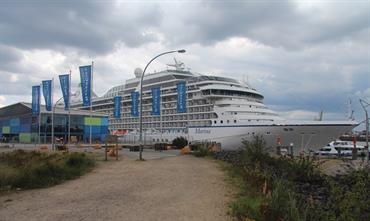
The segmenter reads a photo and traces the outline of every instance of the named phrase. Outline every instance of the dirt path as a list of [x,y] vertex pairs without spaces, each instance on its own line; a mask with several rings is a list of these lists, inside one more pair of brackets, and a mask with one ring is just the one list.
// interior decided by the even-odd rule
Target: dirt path
[[207,159],[201,159],[190,156],[177,156],[139,162],[127,157],[117,162],[104,163],[92,172],[80,178],[51,188],[27,191],[0,197],[0,221],[26,220],[31,221],[66,220],[70,221],[79,220],[91,221],[96,220],[117,220],[137,221],[141,220],[160,221],[189,221],[196,220],[203,221],[232,220],[227,215],[227,201],[230,195],[224,179],[224,173],[214,161]]

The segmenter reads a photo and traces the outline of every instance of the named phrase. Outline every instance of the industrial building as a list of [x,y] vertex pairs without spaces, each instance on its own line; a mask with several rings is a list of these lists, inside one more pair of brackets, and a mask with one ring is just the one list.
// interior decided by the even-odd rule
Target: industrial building
[[56,107],[51,111],[46,111],[45,106],[40,106],[40,114],[36,116],[32,115],[32,111],[31,104],[22,102],[0,108],[0,134],[1,142],[38,143],[51,143],[53,134],[54,134],[54,139],[67,143],[70,136],[71,143],[88,143],[90,140],[90,135],[93,142],[104,142],[108,132],[108,116],[103,114],[82,110],[64,110],[64,108]]

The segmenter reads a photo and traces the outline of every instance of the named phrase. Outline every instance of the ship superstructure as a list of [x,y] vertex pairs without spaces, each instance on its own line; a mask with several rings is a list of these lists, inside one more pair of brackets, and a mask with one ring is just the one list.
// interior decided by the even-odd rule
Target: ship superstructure
[[[143,109],[142,113],[143,121],[144,139],[145,143],[170,142],[177,137],[185,137],[191,142],[214,142],[219,144],[222,149],[234,149],[240,147],[243,139],[249,140],[258,135],[264,136],[267,146],[286,145],[294,145],[303,150],[320,147],[356,126],[357,122],[349,120],[341,121],[288,121],[283,119],[275,112],[269,109],[263,102],[264,97],[255,89],[245,82],[225,77],[204,75],[186,70],[183,64],[175,60],[175,65],[171,65],[172,68],[162,71],[145,75],[143,83]],[[109,114],[109,128],[112,133],[124,134],[122,142],[138,142],[139,136],[139,117],[132,114],[132,92],[140,90],[141,69],[135,69],[135,78],[127,80],[125,84],[114,87],[101,97],[94,99],[93,104],[93,110]],[[178,90],[177,86],[180,81],[186,85],[186,111],[178,112]],[[152,115],[153,96],[151,88],[160,88],[160,115]],[[121,95],[121,115],[119,119],[113,117],[114,107],[113,98]]]

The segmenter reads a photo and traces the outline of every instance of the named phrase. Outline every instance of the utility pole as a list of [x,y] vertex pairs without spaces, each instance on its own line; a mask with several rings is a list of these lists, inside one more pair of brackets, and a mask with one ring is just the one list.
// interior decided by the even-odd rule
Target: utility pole
[[366,108],[370,105],[369,103],[361,99],[360,98],[360,103],[365,112],[365,128],[366,134],[365,132],[366,139],[365,137],[366,141],[366,149],[365,147],[367,160],[368,164],[369,162],[369,156],[370,158],[369,153],[369,120],[368,113]]

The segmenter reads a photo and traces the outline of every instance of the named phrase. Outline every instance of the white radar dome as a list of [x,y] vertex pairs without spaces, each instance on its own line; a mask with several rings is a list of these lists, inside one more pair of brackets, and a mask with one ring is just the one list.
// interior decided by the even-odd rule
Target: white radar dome
[[136,68],[134,71],[135,76],[136,78],[140,78],[142,76],[143,70],[140,68]]

